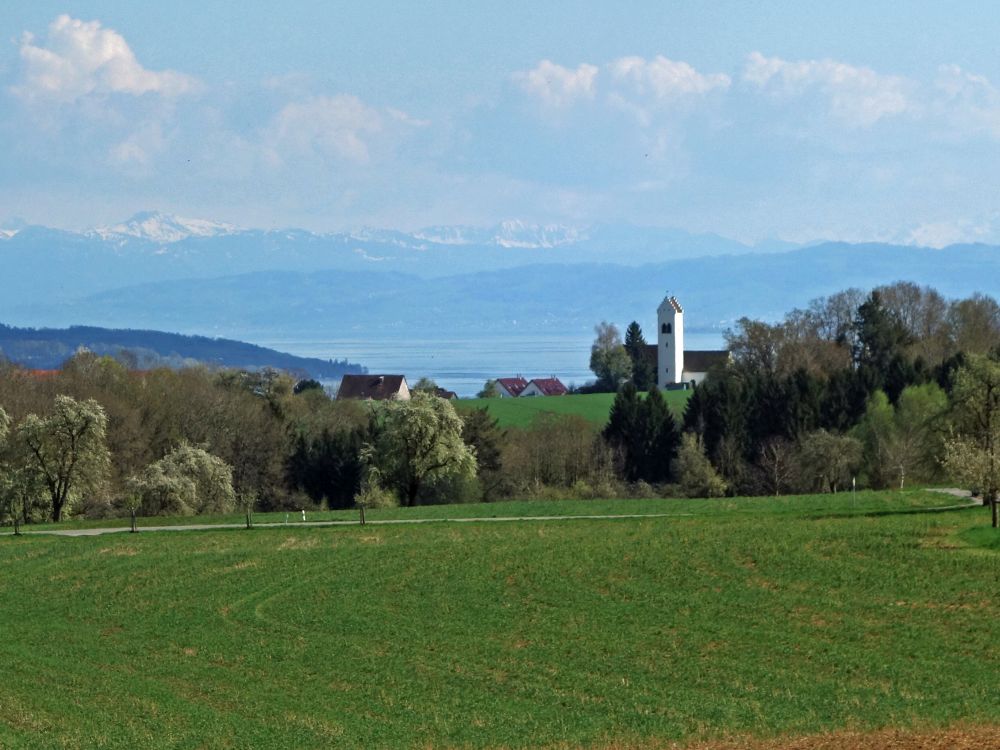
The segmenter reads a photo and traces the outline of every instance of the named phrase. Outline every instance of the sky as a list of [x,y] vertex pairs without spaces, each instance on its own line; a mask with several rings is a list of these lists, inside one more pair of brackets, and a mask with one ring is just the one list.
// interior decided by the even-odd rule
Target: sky
[[282,3],[13,0],[0,6],[0,223],[15,219],[74,230],[115,223],[141,210],[155,210],[252,227],[339,231],[367,226],[402,229],[459,224],[488,225],[511,219],[540,224],[625,223],[712,232],[749,242],[766,239],[906,242],[941,246],[955,242],[1000,242],[1000,55],[1000,9],[991,2],[693,2],[336,3],[288,0]]

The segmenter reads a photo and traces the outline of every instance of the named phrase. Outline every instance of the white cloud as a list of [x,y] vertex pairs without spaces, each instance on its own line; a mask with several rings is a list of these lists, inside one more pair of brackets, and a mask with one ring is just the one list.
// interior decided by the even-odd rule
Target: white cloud
[[959,132],[985,132],[995,138],[1000,138],[1000,92],[985,76],[967,72],[957,65],[942,65],[939,70],[935,86],[938,95],[936,99],[936,110]]
[[732,82],[727,74],[701,74],[687,62],[670,60],[661,54],[649,61],[637,56],[623,57],[613,62],[608,66],[616,82],[629,84],[641,95],[651,95],[659,99],[675,98],[680,96],[705,94],[716,89],[727,89]]
[[978,216],[965,218],[955,218],[921,223],[903,234],[903,241],[913,244],[937,248],[942,248],[953,244],[982,243],[996,244],[1000,239],[1000,215],[990,212]]
[[910,231],[906,241],[910,244],[928,247],[941,248],[954,244],[975,241],[982,238],[984,233],[981,228],[973,226],[964,221],[943,221],[925,223],[918,226]]
[[394,121],[410,126],[418,128],[423,128],[428,127],[432,124],[430,120],[416,118],[404,111],[390,107],[386,107],[385,112]]
[[370,156],[368,139],[383,130],[382,116],[352,94],[331,96],[317,96],[298,102],[289,103],[274,117],[265,135],[265,146],[269,161],[273,164],[281,164],[286,156],[323,156],[361,164],[368,163]]
[[868,127],[884,118],[902,114],[912,110],[913,104],[910,97],[911,83],[903,77],[880,74],[866,67],[859,67],[830,59],[816,60],[787,61],[777,57],[768,58],[754,51],[748,58],[743,74],[744,80],[760,89],[776,95],[789,97],[817,91],[828,97],[832,113],[852,125]]
[[120,167],[144,170],[150,166],[154,157],[164,149],[166,142],[162,128],[158,122],[148,122],[124,139],[110,148],[109,155],[111,162]]
[[[608,103],[619,109],[631,109],[638,105],[630,104],[628,97],[637,97],[641,100],[674,100],[685,96],[702,95],[717,89],[726,90],[732,82],[727,74],[702,74],[687,62],[671,60],[661,55],[649,60],[636,56],[622,57],[604,66],[608,81],[603,87]],[[514,78],[525,92],[539,100],[549,109],[564,109],[582,100],[594,100],[599,92],[598,79],[606,77],[598,66],[583,62],[573,70],[545,59],[531,71],[514,73]],[[645,112],[640,112],[640,120],[647,116]]]
[[105,28],[97,21],[83,21],[62,14],[50,24],[45,45],[38,44],[30,33],[23,35],[20,50],[23,71],[22,80],[11,90],[25,100],[73,101],[90,94],[108,94],[117,93],[135,95],[154,93],[164,96],[175,96],[196,90],[200,86],[195,78],[173,71],[151,71],[141,65],[123,37],[114,30]]
[[547,60],[543,60],[532,70],[514,74],[514,78],[524,91],[542,101],[549,108],[563,108],[571,105],[581,99],[594,99],[598,67],[587,63],[581,63],[575,70],[567,68]]

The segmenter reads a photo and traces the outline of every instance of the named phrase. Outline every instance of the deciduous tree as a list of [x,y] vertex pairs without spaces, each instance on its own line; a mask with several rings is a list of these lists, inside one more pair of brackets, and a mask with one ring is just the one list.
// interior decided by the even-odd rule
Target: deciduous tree
[[432,480],[455,476],[474,476],[476,465],[474,451],[462,441],[462,421],[449,401],[427,394],[418,392],[408,401],[387,401],[382,404],[375,428],[375,439],[364,446],[363,453],[366,463],[377,468],[387,487],[395,491],[405,505],[414,505],[423,486]]
[[849,484],[860,464],[862,453],[862,446],[859,440],[851,436],[832,433],[819,429],[802,438],[797,455],[797,461],[803,484],[811,490],[835,492]]
[[29,469],[35,473],[48,492],[51,519],[58,523],[84,493],[98,491],[106,477],[109,469],[110,458],[105,441],[107,418],[102,407],[95,400],[78,401],[68,396],[61,395],[56,397],[51,413],[44,417],[31,414],[26,417],[17,430],[17,437],[24,445]]
[[149,515],[189,515],[207,513],[227,513],[235,507],[236,501],[232,479],[232,469],[221,459],[200,448],[185,443],[178,446],[163,458],[153,463],[132,482],[134,492],[141,497],[143,511]]
[[957,434],[946,442],[944,465],[951,476],[982,492],[984,504],[991,504],[993,526],[998,528],[998,493],[1000,489],[1000,404],[1000,362],[982,355],[972,355],[956,375],[953,396]]
[[485,382],[483,389],[477,393],[477,398],[498,398],[500,394],[495,380],[491,379]]
[[606,391],[616,391],[620,385],[632,375],[632,362],[623,344],[620,332],[614,324],[603,321],[595,327],[595,339],[591,349],[590,369],[596,374],[598,387]]
[[725,494],[727,487],[726,483],[718,474],[705,454],[705,450],[699,437],[691,433],[685,433],[683,437],[676,461],[674,472],[678,479],[682,493],[688,497],[720,497]]

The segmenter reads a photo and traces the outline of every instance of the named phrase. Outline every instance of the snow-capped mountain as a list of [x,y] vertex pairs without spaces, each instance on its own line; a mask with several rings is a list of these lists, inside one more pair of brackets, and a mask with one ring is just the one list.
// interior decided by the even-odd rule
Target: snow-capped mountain
[[18,217],[14,217],[0,223],[0,239],[10,239],[27,226],[27,222]]
[[135,284],[212,278],[237,274],[334,271],[376,273],[409,273],[426,279],[537,264],[615,263],[632,266],[717,255],[743,255],[756,252],[758,248],[716,235],[695,235],[681,230],[614,224],[574,227],[556,224],[537,225],[515,220],[491,226],[439,226],[413,232],[384,229],[321,233],[298,229],[248,229],[219,222],[177,217],[159,211],[142,212],[123,222],[82,233],[7,221],[0,228],[0,321],[10,317],[10,310],[42,298],[53,304]]
[[186,218],[154,211],[139,212],[125,222],[108,227],[99,227],[88,233],[105,240],[112,239],[138,238],[160,243],[172,243],[193,237],[209,237],[232,234],[240,230],[236,227],[230,224],[207,220]]
[[531,224],[518,220],[506,220],[495,226],[485,228],[462,226],[439,226],[424,228],[413,233],[414,237],[438,244],[449,245],[481,245],[514,248],[551,248],[574,243],[587,239],[587,231],[559,224],[539,225]]

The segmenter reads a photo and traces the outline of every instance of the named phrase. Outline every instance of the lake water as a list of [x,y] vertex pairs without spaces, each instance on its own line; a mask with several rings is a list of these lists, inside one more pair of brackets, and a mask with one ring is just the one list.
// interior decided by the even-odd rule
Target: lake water
[[[567,385],[581,385],[595,378],[588,366],[593,335],[548,336],[527,334],[515,336],[491,336],[480,338],[435,338],[415,339],[381,338],[315,340],[275,339],[256,341],[260,345],[302,356],[330,359],[344,359],[366,366],[371,373],[404,374],[411,386],[422,376],[430,377],[441,387],[457,392],[460,397],[473,397],[488,379],[521,375],[527,378],[555,376]],[[685,332],[686,347],[693,350],[724,348],[722,334]]]

